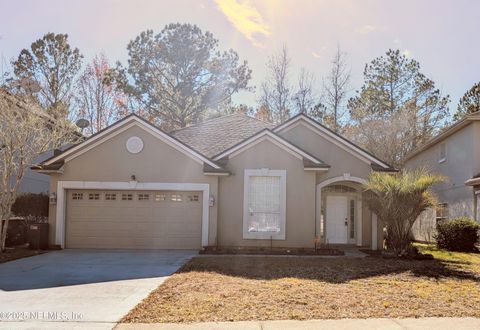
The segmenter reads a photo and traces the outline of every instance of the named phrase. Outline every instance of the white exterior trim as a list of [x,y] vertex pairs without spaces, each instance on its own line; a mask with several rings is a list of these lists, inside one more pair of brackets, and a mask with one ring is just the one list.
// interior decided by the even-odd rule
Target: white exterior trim
[[267,140],[273,143],[281,148],[286,151],[300,159],[304,158],[308,159],[316,164],[322,164],[319,160],[312,156],[285,140],[279,137],[270,131],[266,130],[261,133],[246,140],[234,147],[222,153],[214,158],[214,160],[218,160],[228,156],[232,158],[241,153],[247,149],[265,140]]
[[149,182],[145,183],[129,182],[111,182],[89,181],[58,181],[57,186],[56,224],[56,235],[55,242],[63,248],[65,247],[66,193],[66,189],[88,189],[111,190],[164,190],[181,191],[185,190],[190,191],[200,191],[203,193],[202,202],[202,246],[208,246],[209,222],[209,197],[210,191],[209,184],[193,183],[167,183]]
[[357,246],[362,246],[363,232],[363,226],[362,209],[363,211],[361,195],[359,192],[359,196],[357,200],[357,216],[356,233],[357,243],[356,241]]
[[[243,211],[243,239],[263,239],[286,240],[286,170],[271,170],[267,168],[262,169],[244,169],[244,188]],[[248,206],[249,194],[249,176],[275,176],[280,177],[280,186],[281,190],[280,195],[280,200],[281,204],[280,209],[280,233],[275,233],[262,232],[260,233],[248,233],[248,216],[249,210]]]
[[372,162],[380,164],[383,168],[390,168],[389,165],[370,155],[353,144],[339,137],[335,134],[324,127],[323,127],[310,118],[300,115],[295,118],[280,125],[274,128],[274,132],[277,132],[291,129],[300,124],[302,120],[307,124],[306,127],[310,128],[319,135],[323,137],[332,143],[353,155],[358,158],[369,164]]
[[[316,235],[320,236],[321,216],[322,188],[336,182],[348,181],[363,184],[367,182],[365,179],[357,177],[352,176],[348,173],[344,173],[343,176],[334,177],[326,180],[318,184],[316,188],[317,195],[316,206],[316,225],[317,231]],[[362,216],[362,203],[361,194],[359,194],[357,198],[357,209],[356,236],[357,240],[356,242],[357,246],[361,246],[363,237],[362,236],[363,225]],[[329,228],[325,228],[327,232]],[[326,231],[325,234],[326,237]]]
[[378,250],[378,227],[377,216],[376,214],[372,212],[372,236],[371,249],[374,250]]
[[[135,116],[131,116],[112,125],[97,135],[81,143],[46,162],[45,165],[51,164],[63,158],[67,162],[92,149],[109,139],[134,126],[139,126],[151,134],[175,149],[191,158],[201,164],[204,162],[217,169],[221,168],[209,159],[179,142],[170,136],[154,126],[149,124]],[[118,129],[116,129],[121,126],[124,126]]]

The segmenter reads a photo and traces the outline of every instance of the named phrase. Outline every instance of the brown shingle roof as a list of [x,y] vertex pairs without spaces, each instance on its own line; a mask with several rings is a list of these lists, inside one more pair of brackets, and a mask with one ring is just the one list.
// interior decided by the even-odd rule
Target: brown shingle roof
[[218,154],[251,136],[265,128],[273,129],[274,125],[251,117],[243,113],[234,113],[236,114],[227,115],[207,120],[196,125],[170,132],[172,136],[202,153],[207,157],[211,157]]

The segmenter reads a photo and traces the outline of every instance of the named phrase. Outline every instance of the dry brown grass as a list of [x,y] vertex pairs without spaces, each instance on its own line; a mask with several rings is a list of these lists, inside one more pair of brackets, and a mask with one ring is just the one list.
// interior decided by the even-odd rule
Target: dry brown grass
[[480,275],[470,265],[447,263],[441,260],[420,261],[392,260],[377,258],[356,259],[342,258],[250,257],[237,256],[195,257],[128,314],[122,322],[185,322],[296,319],[392,317],[457,316],[469,316],[480,317]]

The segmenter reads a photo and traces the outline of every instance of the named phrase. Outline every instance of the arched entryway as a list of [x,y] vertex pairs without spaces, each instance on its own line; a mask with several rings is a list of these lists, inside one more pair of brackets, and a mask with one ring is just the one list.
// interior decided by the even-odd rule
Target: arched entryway
[[325,180],[317,185],[316,211],[317,213],[317,236],[319,236],[322,244],[346,244],[362,246],[363,238],[363,203],[362,199],[363,191],[362,186],[366,181],[366,179],[345,175]]

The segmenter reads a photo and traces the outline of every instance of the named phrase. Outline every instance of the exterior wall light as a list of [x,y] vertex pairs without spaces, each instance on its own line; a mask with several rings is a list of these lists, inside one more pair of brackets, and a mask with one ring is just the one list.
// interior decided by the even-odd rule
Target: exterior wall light
[[49,196],[49,200],[50,204],[56,204],[57,200],[57,196],[56,192],[51,192]]

